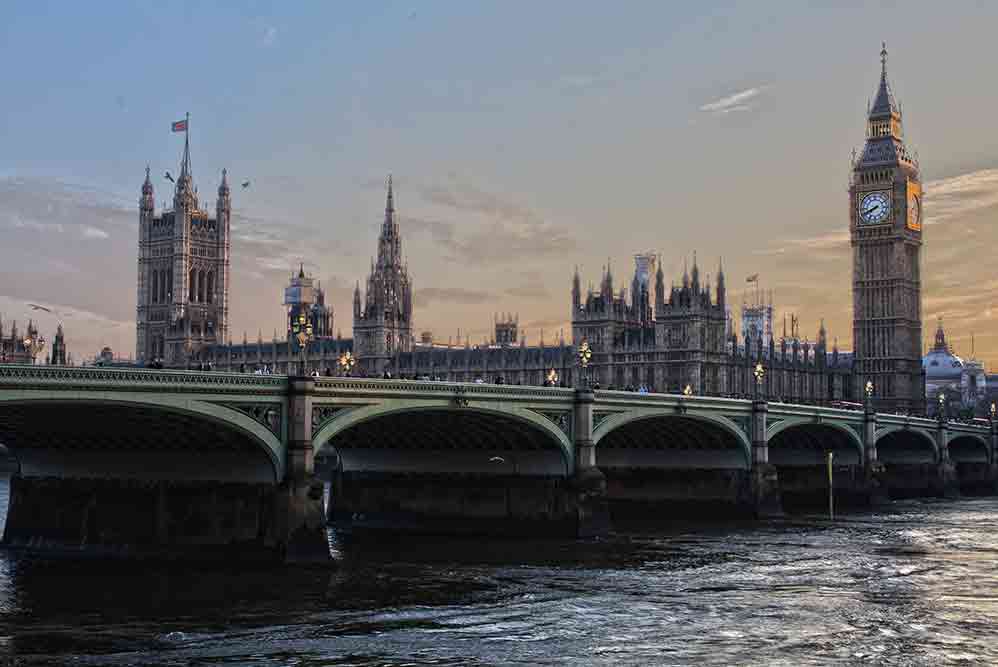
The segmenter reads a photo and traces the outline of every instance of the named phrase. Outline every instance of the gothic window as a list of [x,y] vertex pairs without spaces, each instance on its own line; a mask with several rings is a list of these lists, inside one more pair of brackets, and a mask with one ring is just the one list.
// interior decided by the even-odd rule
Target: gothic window
[[206,297],[206,303],[213,303],[214,281],[214,276],[213,272],[208,272],[207,276]]
[[158,272],[153,271],[151,276],[152,280],[151,289],[151,302],[156,304],[157,300],[159,284],[158,276]]
[[206,301],[205,296],[205,290],[206,284],[204,271],[200,271],[198,274],[198,302],[203,303]]
[[189,292],[189,302],[194,304],[196,297],[196,271],[192,268],[189,274],[189,282],[188,286]]

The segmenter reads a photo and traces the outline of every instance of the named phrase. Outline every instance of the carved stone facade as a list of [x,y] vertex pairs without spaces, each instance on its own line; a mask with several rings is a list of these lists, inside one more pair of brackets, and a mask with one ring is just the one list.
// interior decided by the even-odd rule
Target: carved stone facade
[[155,213],[154,190],[147,167],[140,200],[138,257],[136,362],[140,364],[159,362],[172,367],[187,367],[202,348],[225,342],[228,334],[228,317],[231,197],[225,169],[219,186],[214,218],[201,204],[192,178],[189,141],[186,137],[179,175],[176,179],[172,209]]
[[888,83],[886,47],[881,51],[882,73],[875,99],[869,110],[865,145],[861,154],[854,159],[849,192],[850,230],[853,253],[853,336],[856,361],[855,375],[856,391],[868,381],[873,381],[876,409],[885,411],[924,412],[925,378],[921,361],[922,332],[921,317],[920,253],[922,244],[922,193],[917,159],[904,144],[901,110]]
[[394,201],[391,177],[388,178],[385,215],[379,238],[377,260],[372,260],[371,271],[366,284],[366,293],[362,299],[359,283],[354,295],[353,311],[354,321],[353,325],[355,353],[360,361],[359,373],[379,374],[383,372],[399,354],[409,352],[413,344],[412,303],[412,286],[401,250],[401,236]]

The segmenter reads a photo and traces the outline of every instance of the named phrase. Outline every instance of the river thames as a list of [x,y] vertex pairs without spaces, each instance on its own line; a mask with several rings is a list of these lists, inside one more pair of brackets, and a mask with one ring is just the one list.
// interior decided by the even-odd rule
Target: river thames
[[818,664],[952,665],[998,664],[998,499],[900,501],[874,513],[852,514],[830,523],[814,516],[781,521],[623,529],[611,538],[595,542],[458,540],[403,537],[375,541],[332,537],[337,565],[329,569],[234,569],[127,562],[54,560],[0,552],[0,652],[11,664],[136,665],[474,665],[545,664],[572,665],[795,665]]

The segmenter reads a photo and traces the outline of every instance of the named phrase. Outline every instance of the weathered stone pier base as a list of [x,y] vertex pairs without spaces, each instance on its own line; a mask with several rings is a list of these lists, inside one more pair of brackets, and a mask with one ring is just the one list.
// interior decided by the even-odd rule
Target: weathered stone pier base
[[940,463],[915,463],[911,464],[895,463],[887,464],[881,478],[891,499],[898,499],[918,497],[958,497],[960,488],[956,468],[950,461]]
[[650,468],[618,469],[607,470],[606,498],[613,522],[636,520],[645,521],[686,521],[700,519],[759,517],[750,471],[741,470],[705,469],[654,469]]
[[40,478],[12,477],[10,484],[10,501],[4,541],[5,547],[89,555],[112,555],[203,560],[274,561],[298,559],[303,553],[314,554],[325,542],[321,519],[321,501],[310,498],[307,490],[265,484]]
[[955,463],[959,490],[961,494],[978,496],[983,495],[992,495],[996,493],[996,483],[998,483],[998,465],[981,462]]
[[330,526],[345,531],[367,531],[382,530],[419,534],[475,535],[525,535],[570,537],[605,533],[606,513],[601,504],[599,495],[592,492],[591,481],[557,478],[498,476],[453,476],[391,475],[379,473],[339,473],[331,481],[328,515]]
[[[824,509],[828,507],[829,485],[827,466],[808,466],[804,467],[782,468],[779,473],[779,481],[784,507],[791,511],[798,510]],[[851,465],[833,467],[833,487],[834,507],[846,509],[865,509],[884,501],[884,493],[878,481],[862,467]]]

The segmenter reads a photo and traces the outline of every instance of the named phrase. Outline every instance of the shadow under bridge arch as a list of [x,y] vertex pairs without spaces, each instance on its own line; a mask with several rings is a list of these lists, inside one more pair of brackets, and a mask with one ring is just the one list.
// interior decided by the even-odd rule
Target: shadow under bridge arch
[[596,465],[602,469],[638,469],[643,468],[666,469],[733,469],[746,470],[751,467],[751,448],[746,435],[732,422],[722,417],[682,414],[647,413],[634,415],[624,413],[606,419],[596,430],[593,438],[596,445]]
[[931,435],[922,429],[898,427],[890,427],[877,430],[876,435],[877,459],[885,465],[898,464],[932,464],[939,462],[939,454],[936,443]]
[[[0,442],[16,463],[16,473],[22,477],[199,482],[230,482],[274,484],[284,477],[283,447],[280,439],[264,425],[242,412],[222,405],[179,397],[157,397],[154,402],[126,396],[88,395],[81,391],[79,397],[0,400]],[[280,420],[280,405],[274,419]]]
[[[565,432],[544,415],[525,409],[492,410],[475,407],[443,407],[431,406],[386,408],[381,405],[345,410],[320,429],[312,439],[317,456],[330,461],[330,467],[348,473],[475,475],[498,475],[567,477],[575,467],[572,444]],[[567,413],[565,424],[570,423],[571,414]]]
[[989,463],[990,459],[988,449],[988,445],[985,439],[979,436],[973,435],[956,435],[949,440],[947,447],[948,447],[950,459],[955,463]]
[[775,424],[767,429],[768,453],[770,463],[779,467],[806,467],[826,464],[828,451],[834,452],[834,465],[861,465],[863,460],[863,447],[858,435],[847,427],[834,423],[799,420]]

